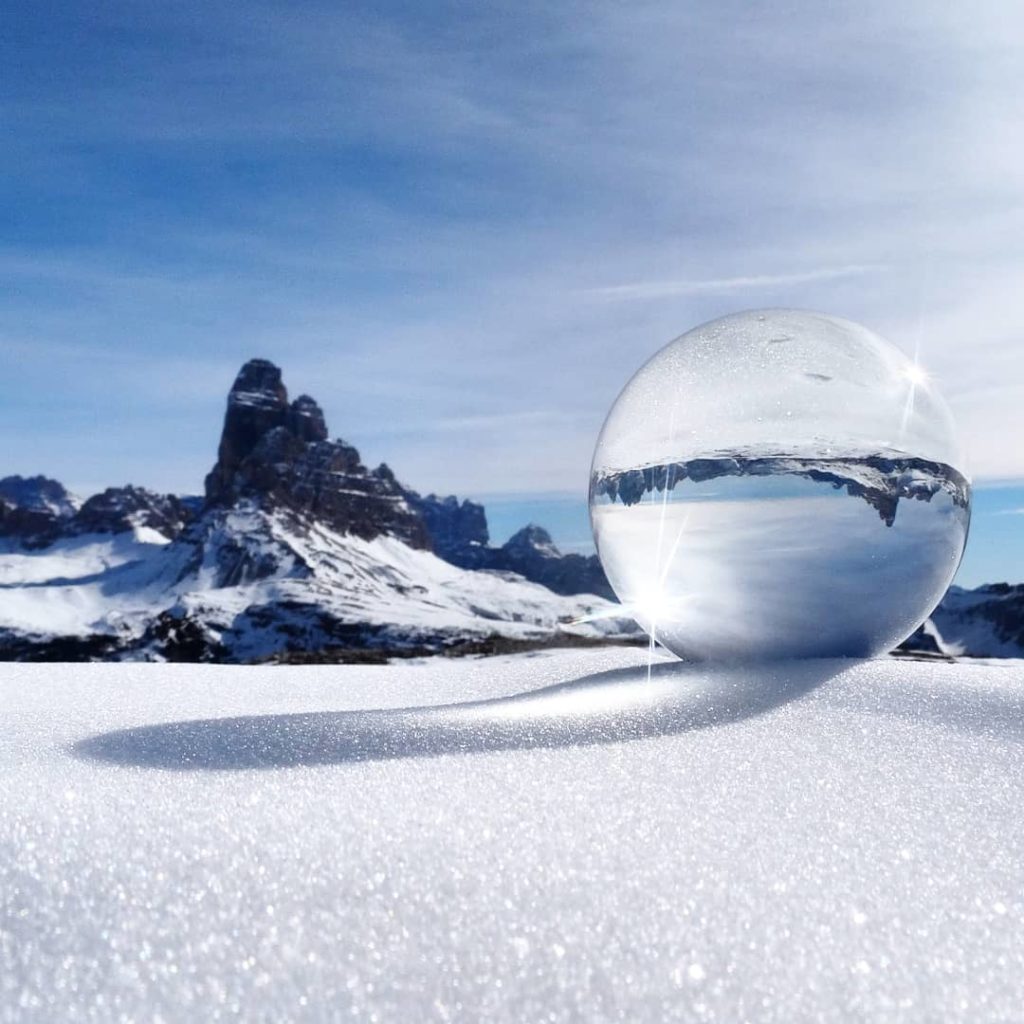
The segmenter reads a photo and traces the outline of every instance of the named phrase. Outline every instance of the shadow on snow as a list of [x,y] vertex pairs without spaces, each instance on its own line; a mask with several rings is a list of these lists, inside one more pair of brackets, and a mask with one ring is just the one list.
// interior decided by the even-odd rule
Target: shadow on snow
[[814,660],[717,668],[677,663],[643,667],[606,671],[519,695],[457,704],[381,710],[330,711],[173,722],[105,733],[82,740],[72,748],[78,757],[120,765],[169,770],[229,770],[285,768],[537,748],[557,748],[637,740],[716,726],[758,715],[803,695],[857,662],[846,660]]

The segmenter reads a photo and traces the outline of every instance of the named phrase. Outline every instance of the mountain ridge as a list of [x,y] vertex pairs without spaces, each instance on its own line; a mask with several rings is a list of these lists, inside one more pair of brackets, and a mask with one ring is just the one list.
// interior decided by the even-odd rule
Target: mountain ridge
[[[501,547],[491,546],[483,506],[453,497],[424,496],[400,483],[388,464],[368,469],[353,446],[330,436],[322,409],[308,394],[290,401],[279,367],[256,358],[243,365],[230,390],[216,460],[205,480],[203,497],[164,495],[131,485],[110,488],[82,502],[48,477],[8,477],[0,481],[0,535],[8,544],[0,569],[5,598],[0,616],[0,657],[138,658],[160,660],[245,661],[333,646],[438,649],[495,634],[519,641],[547,641],[561,633],[595,637],[632,628],[612,616],[611,591],[595,556],[561,555],[544,530],[530,524]],[[596,617],[596,623],[565,624]]]
[[[365,467],[356,448],[330,436],[323,410],[309,394],[290,400],[280,368],[263,358],[247,361],[231,386],[216,458],[199,497],[162,494],[130,484],[107,489],[82,501],[51,478],[10,476],[0,479],[0,647],[1,659],[248,661],[300,657],[329,649],[383,651],[478,650],[490,635],[512,644],[549,643],[561,635],[594,639],[635,635],[636,627],[617,615],[613,595],[596,555],[562,554],[542,526],[527,524],[500,546],[491,545],[484,505],[466,499],[420,493],[402,484],[388,464]],[[953,586],[927,624],[900,646],[906,652],[989,657],[1024,657],[1024,585],[992,584],[969,591]],[[902,465],[873,465],[894,497],[927,499],[932,486]],[[604,482],[619,500],[631,500],[675,481],[654,469]],[[737,472],[720,461],[685,467],[689,476]],[[890,509],[865,490],[883,517]]]

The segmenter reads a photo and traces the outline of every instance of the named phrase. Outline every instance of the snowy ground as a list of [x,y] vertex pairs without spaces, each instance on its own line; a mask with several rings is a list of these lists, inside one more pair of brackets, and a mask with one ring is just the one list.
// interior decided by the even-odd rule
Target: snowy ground
[[[643,652],[614,649],[475,661],[438,660],[385,667],[271,668],[120,665],[0,666],[0,1017],[2,1021],[180,1020],[589,1021],[1020,1020],[1024,1011],[1024,662],[973,665],[895,661],[739,672],[712,677],[689,670],[633,670]],[[371,709],[489,701],[403,713]]]

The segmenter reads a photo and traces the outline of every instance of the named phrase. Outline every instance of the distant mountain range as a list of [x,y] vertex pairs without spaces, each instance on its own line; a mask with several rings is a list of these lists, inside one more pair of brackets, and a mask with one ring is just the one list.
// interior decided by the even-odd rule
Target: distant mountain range
[[[80,502],[54,479],[10,477],[0,480],[0,659],[247,661],[331,656],[513,648],[517,645],[591,641],[636,635],[636,627],[616,613],[613,595],[596,556],[560,553],[541,526],[527,525],[502,546],[491,546],[484,506],[454,497],[423,496],[401,484],[387,464],[367,469],[355,448],[330,436],[318,402],[305,394],[290,402],[279,367],[256,358],[243,366],[230,391],[217,457],[201,496],[162,495],[135,486],[114,487]],[[1024,586],[997,584],[967,592],[953,587],[929,623],[903,646],[909,651],[995,657],[1024,656]]]
[[[614,616],[613,596],[596,557],[560,553],[542,528],[528,525],[501,547],[490,546],[484,507],[472,502],[421,494],[401,485],[386,464],[368,470],[354,447],[330,438],[321,408],[307,395],[290,402],[279,367],[259,359],[245,363],[232,387],[216,462],[206,479],[204,497],[165,496],[134,486],[111,488],[80,504],[59,482],[42,477],[0,479],[0,657],[7,659],[143,659],[241,661],[341,650],[432,651],[497,637],[513,642],[543,643],[567,636],[576,642],[629,632],[636,628]],[[567,625],[582,617],[593,623]]]

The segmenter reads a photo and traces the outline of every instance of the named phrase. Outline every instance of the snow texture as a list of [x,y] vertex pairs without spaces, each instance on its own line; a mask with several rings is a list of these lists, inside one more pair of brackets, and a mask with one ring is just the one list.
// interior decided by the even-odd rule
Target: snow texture
[[439,659],[381,667],[279,668],[149,665],[4,665],[0,671],[0,774],[0,1021],[336,1020],[425,1021],[1019,1021],[1024,998],[1024,820],[1019,811],[1024,771],[1024,664],[823,663],[716,674],[656,663],[649,681],[640,651],[619,649],[457,662]]

